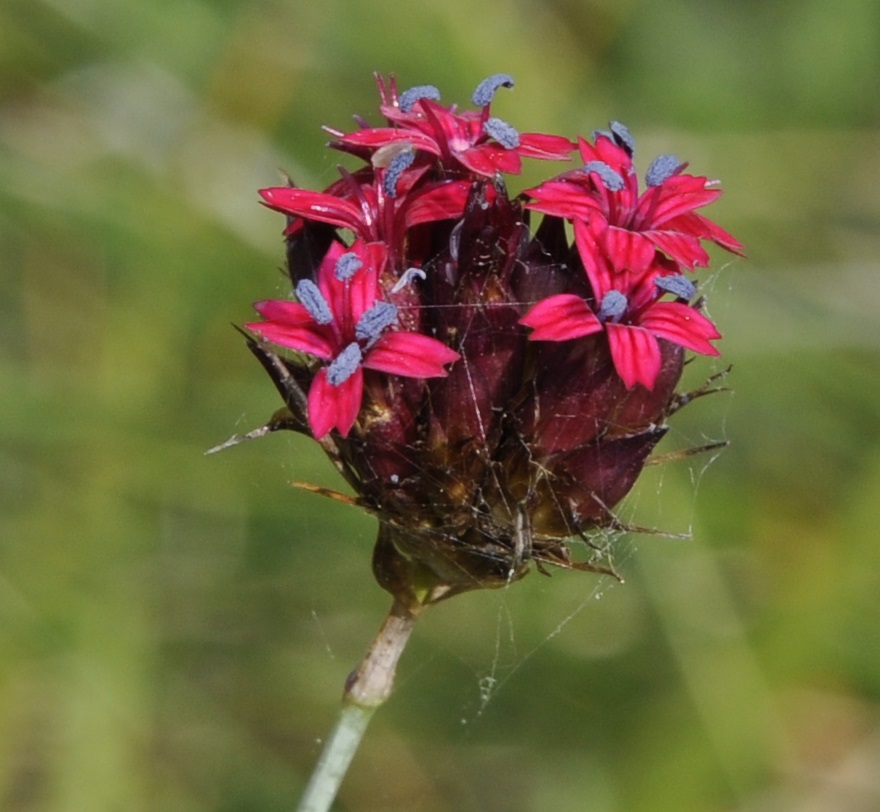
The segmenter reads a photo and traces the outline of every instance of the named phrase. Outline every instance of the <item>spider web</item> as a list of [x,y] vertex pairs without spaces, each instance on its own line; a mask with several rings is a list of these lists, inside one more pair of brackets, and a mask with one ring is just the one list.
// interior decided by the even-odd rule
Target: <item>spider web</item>
[[[633,490],[613,512],[613,526],[593,533],[588,539],[569,539],[568,546],[588,548],[588,557],[601,559],[623,570],[635,553],[641,540],[658,537],[681,540],[693,540],[693,520],[700,485],[707,471],[720,455],[720,451],[713,450],[702,456],[689,456],[689,449],[709,448],[723,444],[726,433],[726,411],[719,429],[722,438],[704,433],[694,436],[685,436],[673,417],[668,435],[654,457],[664,464],[652,466],[651,459]],[[529,555],[519,536],[510,567],[508,584],[500,590],[481,593],[485,600],[493,593],[497,602],[494,634],[488,664],[476,668],[476,708],[461,719],[464,726],[481,718],[494,699],[517,675],[529,661],[561,635],[617,582],[612,577],[578,572],[558,573],[558,577],[575,578],[585,586],[585,592],[576,598],[575,605],[536,643],[530,643],[526,651],[520,651],[516,631],[516,618],[508,594],[510,589],[524,588],[512,580],[517,562]],[[691,488],[691,514],[684,529],[671,529],[665,526],[662,494],[665,489],[665,464],[680,465],[685,457]],[[721,361],[700,359],[697,363],[696,379],[689,382],[696,386],[709,375],[723,376],[725,372]],[[646,527],[638,526],[634,518],[644,512],[656,514],[656,524]],[[704,294],[715,287],[725,267],[709,276],[700,289]],[[462,357],[474,404],[477,397],[467,355],[463,353]],[[515,505],[506,504],[512,524],[522,516]],[[502,302],[497,307],[529,307],[533,302]],[[505,491],[494,470],[490,467],[491,476],[496,479],[497,492],[503,495]],[[663,449],[676,439],[680,450],[665,453]],[[462,305],[420,305],[425,308],[454,308]],[[653,493],[653,503],[646,512],[641,510]],[[312,610],[314,624],[321,623],[317,611]],[[329,641],[324,640],[328,655],[333,656]],[[655,479],[653,492],[645,480]],[[473,306],[475,318],[479,308],[492,305]],[[462,339],[462,346],[470,328],[466,327]],[[687,369],[684,378],[693,377]],[[549,583],[546,588],[553,588],[556,584]],[[443,605],[433,611],[444,611]],[[411,461],[418,462],[415,453]]]
[[[709,469],[721,456],[727,437],[727,418],[732,398],[726,396],[720,422],[711,435],[702,429],[696,435],[679,426],[673,415],[669,433],[653,456],[660,464],[649,462],[632,491],[614,511],[615,526],[595,532],[590,539],[593,554],[598,554],[625,574],[643,542],[659,539],[693,542],[695,517],[700,487]],[[475,683],[460,721],[463,729],[470,730],[483,720],[487,710],[500,693],[517,678],[527,664],[566,633],[576,633],[577,621],[614,588],[627,588],[610,576],[576,572],[558,572],[557,578],[574,579],[584,586],[584,592],[576,596],[573,607],[534,641],[528,642],[523,649],[517,633],[517,618],[509,590],[526,588],[512,581],[500,590],[475,597],[495,601],[494,632],[486,664],[475,666]],[[681,515],[666,520],[663,495],[666,490],[667,465],[685,466],[690,490],[690,511],[681,529]],[[698,386],[709,377],[723,379],[727,372],[724,362],[718,359],[699,359],[685,370],[683,390]],[[715,290],[730,262],[708,276],[700,288],[703,295]],[[637,525],[636,518],[646,513],[656,522],[647,527]],[[586,541],[575,538],[568,542],[570,546],[586,546]],[[665,446],[676,444],[678,450],[666,451]],[[557,584],[545,582],[544,589],[553,589]],[[709,449],[705,453],[690,454],[691,450]]]

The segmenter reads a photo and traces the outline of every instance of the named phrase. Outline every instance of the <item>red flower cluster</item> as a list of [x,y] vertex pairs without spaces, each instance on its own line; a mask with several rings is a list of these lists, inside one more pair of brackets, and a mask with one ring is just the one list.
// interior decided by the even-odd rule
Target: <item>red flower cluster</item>
[[653,161],[646,172],[646,191],[640,195],[632,160],[634,145],[627,128],[613,121],[610,132],[597,133],[594,145],[580,138],[579,147],[584,167],[526,192],[534,199],[526,207],[573,222],[577,249],[592,292],[587,299],[571,294],[557,294],[538,303],[520,322],[534,329],[532,340],[564,341],[605,330],[617,371],[629,389],[639,382],[651,390],[661,370],[660,338],[702,354],[719,355],[711,341],[721,337],[713,324],[690,304],[697,290],[681,271],[708,265],[709,257],[700,241],[711,241],[737,254],[743,250],[739,241],[695,211],[716,199],[722,193],[705,178],[683,174],[686,165],[672,155],[661,155]]
[[[668,154],[651,162],[640,194],[629,131],[617,122],[591,142],[519,131],[489,112],[496,90],[514,85],[511,77],[499,73],[480,84],[472,97],[476,111],[442,105],[438,89],[423,85],[399,94],[394,81],[377,80],[386,127],[361,126],[351,134],[331,129],[332,147],[364,161],[321,193],[285,185],[260,192],[266,205],[288,216],[286,258],[297,301],[262,301],[255,307],[264,320],[245,325],[257,338],[249,342],[285,399],[288,417],[272,425],[310,433],[317,438],[381,524],[373,568],[381,584],[411,606],[468,589],[501,583],[525,573],[530,560],[574,567],[564,539],[613,522],[612,508],[628,492],[665,427],[664,418],[672,412],[685,349],[715,356],[719,333],[704,314],[689,272],[708,263],[705,241],[737,253],[743,249],[733,237],[697,212],[721,193],[707,178],[685,174],[686,165]],[[577,148],[584,164],[510,199],[501,175],[520,172],[522,157],[566,161]],[[537,231],[530,228],[530,212],[543,215]],[[293,352],[280,357],[268,344]]]

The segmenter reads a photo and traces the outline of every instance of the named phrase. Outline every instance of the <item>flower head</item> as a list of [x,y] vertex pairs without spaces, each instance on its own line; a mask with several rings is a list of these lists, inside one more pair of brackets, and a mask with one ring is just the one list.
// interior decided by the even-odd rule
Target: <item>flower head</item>
[[652,161],[646,173],[646,190],[641,194],[633,165],[634,142],[627,128],[613,121],[610,132],[597,133],[594,144],[579,139],[583,168],[529,190],[529,208],[572,222],[578,256],[586,278],[585,294],[559,293],[538,302],[520,321],[532,329],[532,341],[565,341],[605,331],[615,368],[628,389],[638,384],[652,390],[662,367],[661,340],[707,355],[719,354],[711,342],[722,337],[713,324],[691,302],[697,289],[682,273],[707,264],[710,257],[700,242],[707,240],[738,254],[743,246],[719,226],[694,211],[714,201],[722,193],[705,178],[682,173],[686,165],[673,155],[661,155]]
[[722,338],[714,325],[690,303],[697,289],[679,270],[674,262],[655,257],[655,263],[637,273],[616,268],[589,224],[577,219],[574,225],[576,242],[581,257],[586,259],[585,268],[591,291],[587,298],[569,292],[550,296],[534,306],[519,322],[533,329],[531,340],[564,341],[605,331],[616,370],[628,389],[640,383],[649,390],[653,388],[662,366],[660,338],[704,355],[719,355],[718,350],[709,342]]
[[[500,73],[480,83],[472,96],[474,111],[443,104],[437,87],[422,84],[399,94],[394,80],[378,79],[383,127],[361,121],[353,133],[331,130],[332,147],[364,161],[320,192],[286,186],[262,190],[264,204],[285,215],[288,269],[296,300],[267,300],[255,305],[263,321],[249,323],[250,344],[287,404],[284,416],[269,424],[311,434],[381,524],[372,563],[378,582],[411,610],[466,590],[505,584],[527,573],[530,564],[602,570],[593,560],[576,561],[566,542],[570,537],[617,525],[613,510],[633,485],[681,401],[675,394],[687,351],[716,356],[720,333],[705,314],[691,271],[708,263],[707,241],[738,254],[743,246],[699,212],[721,193],[706,177],[690,175],[679,158],[663,154],[649,165],[642,191],[633,167],[634,138],[617,122],[590,140],[520,132],[491,110],[496,91],[513,86],[512,77]],[[511,197],[502,175],[519,173],[523,157],[566,160],[577,145],[584,165]],[[529,218],[542,216],[534,231]]]

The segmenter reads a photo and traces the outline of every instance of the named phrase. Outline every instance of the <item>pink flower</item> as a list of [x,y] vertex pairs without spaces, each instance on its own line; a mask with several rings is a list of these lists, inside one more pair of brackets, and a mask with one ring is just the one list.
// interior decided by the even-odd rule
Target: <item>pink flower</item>
[[404,171],[389,178],[390,170],[360,172],[353,175],[343,170],[343,177],[322,193],[288,186],[263,189],[259,193],[268,207],[294,218],[286,230],[288,237],[301,228],[304,220],[316,221],[352,231],[358,239],[367,242],[383,242],[389,247],[392,266],[399,271],[405,235],[413,227],[439,220],[459,218],[462,214],[470,186],[469,181],[455,180],[417,184],[425,173],[426,168]]
[[387,87],[381,78],[377,76],[382,102],[381,110],[391,126],[374,128],[366,126],[351,134],[327,129],[337,139],[331,146],[368,158],[375,151],[394,145],[406,145],[413,149],[436,157],[447,171],[459,171],[463,168],[481,176],[494,177],[498,172],[516,174],[521,171],[523,157],[552,160],[568,160],[576,145],[567,138],[536,133],[519,134],[509,123],[490,115],[490,105],[495,92],[500,87],[513,87],[514,81],[508,74],[496,74],[483,81],[474,92],[472,100],[481,110],[458,112],[456,106],[446,107],[438,103],[441,94],[434,86],[428,85],[411,88],[398,96],[393,78]]
[[[658,339],[663,339],[701,354],[717,356],[720,352],[709,342],[722,338],[713,323],[688,303],[695,293],[695,286],[679,272],[676,264],[668,260],[660,260],[639,274],[620,273],[597,244],[593,230],[583,220],[576,220],[574,226],[576,241],[581,257],[586,257],[585,270],[593,292],[591,303],[578,295],[564,293],[548,297],[537,304],[519,321],[532,329],[531,340],[562,341],[581,337],[605,330],[615,368],[629,390],[638,383],[652,390],[663,362]],[[665,295],[674,295],[675,301],[660,300]]]
[[308,419],[314,438],[319,440],[335,427],[343,438],[348,435],[360,411],[363,395],[365,368],[390,374],[416,378],[444,377],[447,373],[443,365],[459,360],[459,354],[437,340],[421,334],[392,329],[397,321],[397,306],[378,298],[380,278],[388,255],[383,244],[357,241],[349,252],[335,240],[320,265],[317,284],[308,279],[301,280],[295,288],[299,301],[271,300],[256,303],[255,308],[265,321],[246,324],[247,328],[272,343],[312,355],[324,362],[313,378],[308,395]]
[[721,193],[707,178],[682,173],[687,166],[672,155],[661,155],[652,162],[646,173],[646,190],[640,194],[638,180],[633,167],[633,142],[625,127],[613,121],[611,132],[598,134],[594,145],[580,137],[578,146],[585,166],[527,191],[533,199],[527,208],[567,219],[588,221],[594,229],[597,248],[610,259],[614,268],[640,273],[652,265],[657,249],[687,269],[708,265],[709,257],[700,241],[708,240],[734,253],[742,253],[744,247],[727,232],[695,211],[717,199]]

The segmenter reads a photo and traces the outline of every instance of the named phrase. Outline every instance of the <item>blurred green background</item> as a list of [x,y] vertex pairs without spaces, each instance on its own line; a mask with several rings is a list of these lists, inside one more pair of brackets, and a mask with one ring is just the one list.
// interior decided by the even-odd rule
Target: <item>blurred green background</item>
[[[725,334],[723,362],[693,364],[691,383],[732,362],[731,393],[702,400],[676,416],[666,450],[728,438],[729,451],[651,468],[621,511],[626,519],[693,538],[632,535],[616,543],[624,586],[581,573],[535,574],[506,591],[465,595],[426,614],[403,660],[397,692],[377,716],[339,797],[339,810],[500,810],[864,812],[880,809],[880,401],[880,267],[880,5],[874,0],[489,1],[431,3],[206,0],[3,0],[0,4],[0,698],[0,808],[13,811],[286,810],[293,808],[334,717],[345,676],[364,651],[390,602],[369,575],[374,519],[289,486],[293,479],[340,487],[329,463],[304,438],[277,435],[205,458],[204,449],[260,424],[278,405],[275,391],[230,325],[250,319],[252,300],[283,294],[281,217],[257,205],[256,191],[288,171],[303,185],[324,187],[336,174],[320,125],[348,128],[353,112],[376,119],[372,71],[396,72],[403,87],[429,82],[463,104],[483,76],[505,70],[518,82],[492,109],[522,130],[586,134],[616,117],[638,138],[641,169],[659,151],[689,159],[694,172],[722,178],[726,193],[710,214],[749,246],[746,262],[719,255],[706,285],[710,311]],[[547,166],[530,166],[522,183],[537,181]]]

